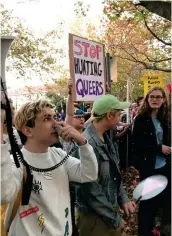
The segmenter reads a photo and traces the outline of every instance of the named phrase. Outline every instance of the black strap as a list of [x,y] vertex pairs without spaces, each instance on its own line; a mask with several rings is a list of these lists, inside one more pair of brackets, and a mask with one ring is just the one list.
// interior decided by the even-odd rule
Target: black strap
[[1,90],[4,92],[6,101],[6,105],[5,105],[1,103],[1,107],[5,108],[6,114],[7,130],[10,142],[11,148],[11,153],[13,156],[16,167],[19,168],[20,166],[19,160],[23,165],[25,167],[26,167],[27,174],[27,178],[23,185],[22,200],[22,205],[28,205],[32,189],[33,177],[31,170],[33,171],[40,172],[48,172],[53,170],[59,167],[65,163],[69,156],[69,153],[64,157],[62,161],[59,162],[59,163],[52,167],[44,169],[37,168],[30,165],[24,159],[23,154],[20,149],[13,131],[13,127],[11,110],[10,103],[4,88],[2,78],[1,76]]

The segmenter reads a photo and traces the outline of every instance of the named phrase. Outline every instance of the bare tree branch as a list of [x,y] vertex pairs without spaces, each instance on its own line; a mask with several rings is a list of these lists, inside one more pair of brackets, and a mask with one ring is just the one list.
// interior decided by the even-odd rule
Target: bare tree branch
[[148,10],[170,21],[171,21],[171,1],[163,2],[165,1],[141,1],[138,3],[134,5],[138,6],[140,5],[146,8]]
[[160,63],[160,62],[169,61],[172,59],[170,58],[166,58],[158,60],[156,60],[149,58],[147,54],[138,50],[135,46],[131,43],[134,49],[140,54],[144,55],[147,59],[149,62]]
[[139,62],[135,57],[124,48],[123,47],[119,47],[126,52],[135,62]]
[[131,58],[123,57],[118,55],[117,57],[118,57],[125,60],[131,61],[136,63],[138,61],[134,60],[130,59]]
[[171,46],[172,44],[164,41],[164,40],[158,37],[151,29],[148,25],[146,21],[147,20],[144,20],[145,24],[146,27],[151,34],[159,41],[168,46]]
[[155,65],[151,66],[153,65],[150,65],[143,61],[138,60],[130,53],[125,49],[124,48],[120,48],[123,49],[131,58],[124,57],[118,56],[119,58],[131,61],[137,63],[141,64],[143,65],[145,69],[156,70],[167,72],[171,72],[171,68],[167,68],[167,69],[159,67]]
[[153,62],[158,63],[166,61],[171,61],[171,58],[166,58],[159,60],[152,60],[149,58],[147,59],[151,62]]
[[146,65],[145,69],[146,67],[146,69],[155,70],[166,72],[171,72],[171,68],[167,69],[162,68],[160,67],[154,66]]
[[143,62],[130,59],[130,58],[118,56],[119,58],[130,61],[134,62],[138,64],[142,64],[146,70],[147,69],[154,70],[166,72],[171,72],[171,71],[170,67],[169,69],[165,69],[160,67],[148,65],[147,64]]

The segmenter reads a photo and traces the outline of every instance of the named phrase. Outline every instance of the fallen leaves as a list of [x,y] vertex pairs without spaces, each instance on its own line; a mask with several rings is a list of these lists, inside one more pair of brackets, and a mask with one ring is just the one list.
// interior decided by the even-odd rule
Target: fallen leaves
[[[129,167],[127,170],[127,172],[122,172],[122,179],[123,185],[127,193],[129,198],[133,201],[134,201],[133,194],[134,189],[135,189],[138,184],[140,180],[139,176],[139,172],[133,167]],[[127,222],[127,226],[125,227],[124,231],[127,236],[137,236],[138,224],[137,216],[138,210],[138,206],[137,204],[136,210],[134,214],[130,215],[130,217],[125,217],[127,216],[123,215],[123,211],[122,213],[121,211],[123,219]]]

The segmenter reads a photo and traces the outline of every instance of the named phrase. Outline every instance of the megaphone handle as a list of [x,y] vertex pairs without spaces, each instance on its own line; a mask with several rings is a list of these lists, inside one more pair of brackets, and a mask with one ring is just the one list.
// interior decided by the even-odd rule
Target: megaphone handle
[[142,197],[141,195],[136,201],[136,203],[137,205],[139,201],[140,201]]

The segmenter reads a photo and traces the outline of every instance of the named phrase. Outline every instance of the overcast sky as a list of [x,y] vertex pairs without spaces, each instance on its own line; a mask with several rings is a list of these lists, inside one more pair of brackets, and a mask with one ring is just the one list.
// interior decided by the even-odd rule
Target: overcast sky
[[[68,43],[67,36],[69,32],[69,27],[70,23],[76,19],[74,8],[74,4],[77,0],[1,0],[5,7],[10,10],[13,9],[13,15],[19,17],[24,24],[33,31],[36,36],[40,36],[53,29],[55,29],[59,22],[64,21],[64,28],[65,32],[64,39],[62,39],[62,44],[65,44],[67,46]],[[90,5],[89,19],[92,23],[96,25],[98,17],[101,16],[103,7],[102,4],[102,0],[84,0],[83,2]],[[6,74],[7,82],[7,86],[13,87],[17,88],[16,81],[15,83],[14,75],[8,73]],[[31,80],[26,83],[21,77],[21,83],[18,83],[18,86],[25,85],[29,85],[33,84]],[[35,82],[40,85],[41,81],[37,78]],[[21,1],[25,1],[27,3],[21,3]]]

